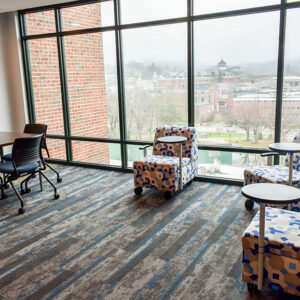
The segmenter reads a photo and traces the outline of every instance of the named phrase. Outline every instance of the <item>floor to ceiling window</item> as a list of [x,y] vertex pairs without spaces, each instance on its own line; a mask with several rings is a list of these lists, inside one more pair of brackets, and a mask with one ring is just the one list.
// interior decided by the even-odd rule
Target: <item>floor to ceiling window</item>
[[[195,75],[194,79],[195,85],[195,125],[198,130],[200,144],[242,147],[267,148],[270,143],[274,141],[275,108],[276,100],[277,65],[279,25],[279,12],[274,12],[196,21],[194,30],[195,42]],[[204,174],[228,177],[242,176],[243,168],[247,166],[259,165],[263,163],[258,155],[200,150],[200,173]],[[207,154],[211,159],[206,158]]]
[[195,126],[198,134],[199,148],[199,176],[242,180],[244,167],[265,164],[258,154],[265,151],[271,142],[290,139],[299,129],[300,100],[299,41],[297,29],[300,15],[300,1],[269,0],[225,1],[217,0],[208,2],[193,0],[106,0],[98,1],[60,4],[55,6],[21,11],[20,16],[30,118],[31,122],[49,124],[49,142],[51,157],[71,162],[130,168],[132,161],[144,155],[138,148],[143,142],[152,143],[156,126],[164,125]]

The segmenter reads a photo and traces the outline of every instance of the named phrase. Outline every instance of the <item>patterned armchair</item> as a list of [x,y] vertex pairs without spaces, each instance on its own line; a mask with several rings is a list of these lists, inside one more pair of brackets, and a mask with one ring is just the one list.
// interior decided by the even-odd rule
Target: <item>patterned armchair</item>
[[145,148],[149,146],[145,146],[139,149],[144,149],[144,157],[133,162],[135,193],[138,195],[142,193],[143,187],[165,191],[164,197],[168,200],[180,187],[179,149],[179,144],[172,144],[158,143],[157,138],[165,136],[183,136],[187,138],[187,141],[182,144],[182,180],[183,186],[186,184],[191,182],[197,173],[198,169],[198,159],[197,138],[196,129],[191,127],[179,127],[174,126],[170,127],[161,127],[156,129],[153,146],[153,153],[149,156],[145,155]]
[[[287,155],[285,161],[285,165],[275,165],[261,166],[253,168],[245,169],[244,174],[244,185],[256,183],[271,183],[288,184],[289,170],[289,155]],[[299,154],[295,153],[293,157],[293,167],[292,186],[300,189],[300,158]],[[297,203],[299,204],[280,205],[280,208],[293,210],[294,211],[300,211],[300,202]],[[245,207],[250,210],[253,208],[254,202],[248,198],[245,203]],[[300,132],[294,137],[293,142],[300,143]],[[270,153],[262,154],[262,156],[271,156],[280,153],[271,152]],[[266,205],[269,206],[275,206],[273,205]]]

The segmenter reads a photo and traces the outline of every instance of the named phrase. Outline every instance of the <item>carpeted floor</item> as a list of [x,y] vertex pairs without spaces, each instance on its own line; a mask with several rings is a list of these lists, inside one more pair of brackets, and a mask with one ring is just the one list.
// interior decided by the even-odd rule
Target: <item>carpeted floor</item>
[[[16,215],[19,206],[19,202],[11,189],[7,190],[8,198],[0,202],[0,299],[285,299],[294,299],[294,297],[266,290],[262,293],[248,293],[246,284],[241,281],[241,235],[257,211],[249,212],[244,209],[244,202],[240,192],[240,187],[198,182],[194,182],[167,202],[160,193],[146,190],[141,197],[133,195],[133,179],[132,174],[72,167],[61,167],[63,182],[57,185],[61,198],[53,201],[53,190],[44,182],[44,192],[40,193],[38,179],[34,179],[31,185],[33,191],[24,197],[26,211],[24,215]],[[48,171],[50,178],[55,179],[54,174]]]

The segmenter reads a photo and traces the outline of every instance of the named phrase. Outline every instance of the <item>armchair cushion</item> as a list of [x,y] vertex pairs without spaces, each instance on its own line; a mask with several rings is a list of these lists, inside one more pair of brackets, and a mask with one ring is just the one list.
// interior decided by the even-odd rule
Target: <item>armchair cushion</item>
[[[300,241],[299,237],[300,215],[298,212],[294,212],[275,208],[267,207],[265,211],[265,239],[264,243],[265,247],[265,253],[270,253],[300,259]],[[258,212],[244,233],[242,239],[243,248],[249,248],[253,250],[258,250],[259,238],[259,218],[260,212]]]
[[[179,159],[175,158],[171,164],[165,164],[166,160],[164,159],[157,163],[151,163],[151,160],[156,160],[156,156],[147,156],[145,161],[142,159],[138,160],[133,163],[134,177],[134,184],[137,188],[139,186],[153,189],[158,190],[174,192],[178,190],[179,186]],[[196,174],[188,158],[183,158],[182,176],[183,186],[194,178]],[[173,159],[175,157],[169,157]]]
[[[139,165],[140,165],[143,170],[156,171],[162,171],[162,169],[170,169],[170,166],[174,167],[174,171],[176,172],[178,170],[179,166],[179,157],[170,156],[152,155],[151,156],[147,156],[136,161],[134,162]],[[184,158],[183,156],[182,161],[182,167],[184,167],[191,163],[189,158]]]
[[[271,166],[262,166],[254,168],[246,169],[244,171],[244,183],[245,185],[255,183],[273,183],[288,184],[289,170],[289,168],[285,166],[279,165],[275,165]],[[293,178],[292,185],[295,187],[300,188],[300,172],[295,170],[293,170]]]

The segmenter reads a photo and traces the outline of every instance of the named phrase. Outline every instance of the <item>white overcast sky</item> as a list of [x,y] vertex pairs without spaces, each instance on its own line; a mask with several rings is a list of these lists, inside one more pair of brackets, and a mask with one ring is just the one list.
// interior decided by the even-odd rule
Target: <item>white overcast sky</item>
[[[279,24],[279,12],[271,12],[258,14],[201,21],[195,22],[195,59],[196,65],[214,65],[222,58],[230,65],[236,65],[252,63],[263,63],[277,59]],[[126,63],[132,60],[143,63],[158,62],[186,64],[187,27],[185,23],[172,25],[158,26],[124,30],[122,31],[124,59]],[[186,0],[121,0],[121,17],[124,24],[161,19],[181,17],[186,15]],[[208,13],[267,5],[278,4],[280,0],[212,0],[208,1],[202,0],[195,0],[194,7],[194,14]],[[300,55],[300,9],[291,9],[287,14],[286,56],[290,59],[299,59]],[[114,32],[104,34],[104,55],[106,63],[111,63],[115,58]],[[112,2],[105,2],[101,4],[103,26],[109,26],[114,24]]]

